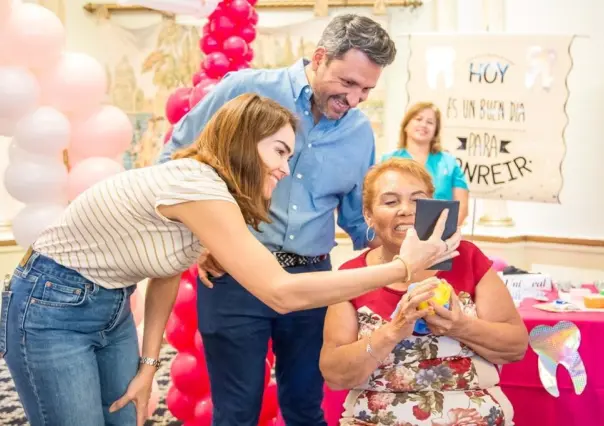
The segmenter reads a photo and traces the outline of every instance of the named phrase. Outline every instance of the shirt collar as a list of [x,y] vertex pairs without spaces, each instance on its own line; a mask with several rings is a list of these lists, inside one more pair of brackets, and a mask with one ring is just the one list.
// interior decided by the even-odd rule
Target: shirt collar
[[[292,95],[296,101],[305,90],[304,96],[309,100],[312,95],[312,90],[310,86],[309,82],[305,73],[305,66],[310,63],[310,61],[302,58],[296,62],[288,68],[288,72],[292,88]],[[309,89],[306,92],[305,89]]]

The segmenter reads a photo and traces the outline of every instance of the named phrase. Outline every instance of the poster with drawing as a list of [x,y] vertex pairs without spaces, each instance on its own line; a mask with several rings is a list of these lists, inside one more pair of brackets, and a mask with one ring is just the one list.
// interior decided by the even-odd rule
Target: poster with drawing
[[566,81],[572,65],[569,49],[572,42],[572,36],[550,35],[510,35],[488,34],[462,35],[409,35],[410,48],[408,92],[410,105],[420,101],[431,101],[441,109],[443,120],[441,137],[444,148],[456,157],[469,182],[472,196],[483,198],[558,203],[563,181],[561,166],[566,152],[564,134],[568,121],[566,106],[569,93]]

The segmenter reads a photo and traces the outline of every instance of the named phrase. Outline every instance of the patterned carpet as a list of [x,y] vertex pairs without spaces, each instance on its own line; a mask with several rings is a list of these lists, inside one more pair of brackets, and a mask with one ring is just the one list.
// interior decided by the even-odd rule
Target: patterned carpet
[[[16,426],[29,425],[26,418],[5,362],[0,359],[0,425],[5,426]],[[166,407],[165,398],[169,385],[170,377],[169,378],[170,365],[177,352],[169,345],[165,345],[162,350],[161,355],[162,364],[156,376],[161,393],[161,397],[157,408],[152,417],[146,422],[145,426],[178,426],[183,424],[174,418]]]

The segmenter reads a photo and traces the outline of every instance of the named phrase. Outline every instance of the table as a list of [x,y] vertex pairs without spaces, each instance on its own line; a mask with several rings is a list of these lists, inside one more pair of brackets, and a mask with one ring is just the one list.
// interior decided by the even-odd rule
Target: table
[[[538,302],[532,299],[526,299],[520,305],[519,310],[529,332],[536,326],[541,325],[553,326],[560,321],[571,321],[578,327],[581,333],[581,341],[579,352],[586,366],[587,378],[587,385],[582,395],[576,395],[568,373],[564,367],[559,367],[557,371],[557,380],[560,394],[558,398],[551,396],[542,385],[538,372],[538,359],[536,353],[529,347],[523,360],[504,366],[501,375],[501,387],[512,403],[515,411],[514,420],[516,426],[595,426],[604,424],[604,314],[597,312],[578,312],[556,313],[545,312],[532,307]],[[554,298],[555,294],[551,293],[550,298]]]

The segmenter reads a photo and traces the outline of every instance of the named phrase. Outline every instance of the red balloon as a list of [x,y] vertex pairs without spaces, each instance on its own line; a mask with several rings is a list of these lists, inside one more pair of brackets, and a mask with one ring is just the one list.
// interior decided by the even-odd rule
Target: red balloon
[[246,54],[244,55],[242,59],[247,62],[251,62],[253,60],[254,56],[254,51],[253,49],[249,44],[248,47]]
[[249,2],[251,6],[255,6],[257,4],[258,0],[247,0],[248,2],[248,4]]
[[239,32],[239,36],[244,39],[247,43],[251,43],[255,40],[256,36],[256,30],[253,25],[248,24],[240,28]]
[[265,369],[264,388],[266,389],[270,382],[271,377],[272,367],[267,358],[265,361]]
[[202,28],[202,35],[206,35],[209,34],[210,30],[210,26],[208,21]]
[[263,399],[262,403],[261,412],[259,418],[259,424],[263,424],[275,418],[278,414],[279,406],[278,408],[277,387],[275,383],[271,383],[264,391]]
[[244,69],[250,68],[250,64],[244,61],[245,62],[231,62],[229,70],[234,72],[237,71]]
[[[192,108],[204,98],[210,90],[214,87],[218,80],[210,79],[205,79],[198,84],[193,90],[190,97],[190,107]],[[197,271],[197,268],[194,269]]]
[[188,352],[178,352],[173,361],[171,367],[171,375],[174,386],[181,392],[191,397],[203,397],[209,395],[210,385],[209,378],[206,366],[204,360],[201,360],[193,354]]
[[206,55],[213,52],[219,51],[220,47],[220,42],[211,34],[207,34],[202,37],[199,42],[200,48]]
[[194,346],[196,350],[198,353],[198,357],[201,359],[205,359],[205,354],[203,346],[203,342],[202,337],[199,331],[198,330],[195,334],[194,339]]
[[273,366],[275,361],[275,357],[272,346],[272,340],[269,340],[268,348],[267,352],[267,356],[266,358],[272,367]]
[[176,89],[170,96],[167,101],[165,113],[166,113],[166,117],[171,124],[175,124],[190,110],[189,101],[190,92],[193,90],[189,87],[182,87]]
[[171,139],[172,135],[174,129],[172,125],[168,130],[164,136],[164,144],[165,144]]
[[236,23],[229,17],[219,12],[215,17],[211,19],[210,23],[209,34],[210,34],[219,40],[224,40],[230,36],[236,33]]
[[197,296],[196,285],[185,279],[181,279],[181,280],[177,295],[173,309],[174,314],[182,321],[189,324],[197,322]]
[[173,385],[171,385],[166,396],[166,404],[169,410],[174,417],[183,422],[194,418],[195,412],[196,401],[181,392]]
[[258,23],[258,19],[259,19],[258,15],[255,9],[253,8],[252,7],[251,12],[248,21],[250,24],[255,25]]
[[[244,57],[247,53],[248,45],[245,40],[238,36],[232,36],[223,41],[222,49],[223,53],[233,61],[240,62]],[[248,0],[241,0],[246,1]]]
[[212,421],[212,417],[213,405],[211,400],[212,399],[208,397],[197,402],[195,409],[195,414],[194,421],[195,426],[211,426]]
[[227,15],[235,21],[243,23],[248,22],[250,16],[253,9],[247,0],[231,0],[227,7],[225,11]]
[[213,52],[205,57],[202,64],[203,69],[209,78],[219,79],[222,77],[229,71],[230,63],[227,57],[224,53],[220,52]]
[[194,323],[184,323],[179,317],[172,313],[167,322],[165,332],[166,339],[173,347],[179,351],[185,351],[190,349],[194,343],[194,334],[197,328],[197,322],[196,317]]

